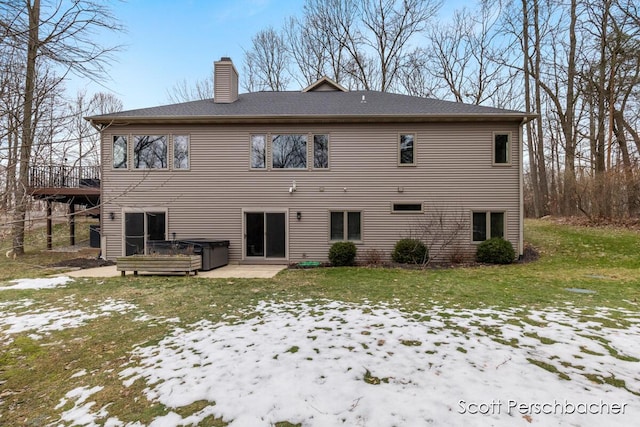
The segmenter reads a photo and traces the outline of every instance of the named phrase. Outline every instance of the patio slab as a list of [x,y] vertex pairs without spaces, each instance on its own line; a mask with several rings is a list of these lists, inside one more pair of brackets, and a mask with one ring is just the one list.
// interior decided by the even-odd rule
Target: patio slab
[[[229,265],[208,271],[199,271],[197,277],[206,278],[271,278],[281,271],[288,267],[285,265],[251,265],[229,264]],[[72,271],[63,274],[74,278],[91,277],[116,277],[121,275],[121,272],[117,271],[116,265],[100,267],[95,268]],[[127,276],[132,275],[134,273],[128,272]],[[140,275],[146,275],[141,270]]]

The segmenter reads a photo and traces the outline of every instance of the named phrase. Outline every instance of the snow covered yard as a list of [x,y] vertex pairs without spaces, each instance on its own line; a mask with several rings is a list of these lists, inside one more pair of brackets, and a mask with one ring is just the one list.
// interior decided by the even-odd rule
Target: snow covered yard
[[[270,426],[283,421],[306,426],[447,426],[487,425],[502,426],[527,425],[632,426],[640,415],[640,315],[637,310],[605,307],[584,309],[567,304],[551,309],[469,309],[439,306],[437,301],[405,312],[401,304],[347,303],[327,299],[286,302],[265,301],[220,321],[202,320],[186,325],[168,327],[170,332],[159,342],[127,348],[128,356],[114,374],[123,393],[140,384],[144,394],[136,398],[163,405],[169,410],[153,419],[149,426],[195,425],[218,417],[234,426]],[[0,303],[0,341],[7,342],[15,334],[28,333],[37,336],[132,312],[138,322],[157,322],[130,302],[108,299],[88,307],[75,307],[70,295],[58,305],[43,307],[29,299]],[[53,425],[140,426],[144,424],[113,412],[112,403],[99,398],[105,387],[88,382],[75,388],[60,382],[64,395],[54,406],[60,418]],[[83,370],[68,370],[68,380],[80,381],[91,376]],[[184,409],[199,402],[194,411]]]

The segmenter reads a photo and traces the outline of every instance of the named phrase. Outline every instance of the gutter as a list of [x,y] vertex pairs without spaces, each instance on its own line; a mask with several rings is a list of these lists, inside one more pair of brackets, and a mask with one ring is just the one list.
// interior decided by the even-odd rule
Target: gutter
[[250,123],[258,124],[287,123],[396,123],[419,122],[425,123],[430,122],[471,122],[504,121],[518,120],[524,124],[538,116],[525,114],[501,114],[441,115],[437,114],[413,115],[389,115],[381,114],[379,115],[264,115],[258,116],[236,115],[204,116],[115,116],[101,118],[100,116],[89,117],[85,118],[97,129],[102,130],[96,126],[139,124],[227,124]]
[[523,183],[524,185],[523,154],[524,150],[523,131],[524,125],[535,118],[535,116],[530,118],[524,117],[519,127],[519,227],[518,248],[519,258],[522,258],[524,251],[524,194]]

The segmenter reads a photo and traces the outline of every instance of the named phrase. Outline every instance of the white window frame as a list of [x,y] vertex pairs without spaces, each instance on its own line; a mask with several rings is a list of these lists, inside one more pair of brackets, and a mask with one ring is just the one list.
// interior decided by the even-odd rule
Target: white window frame
[[[359,209],[330,209],[328,212],[328,241],[331,243],[342,241],[350,241],[355,243],[359,243],[363,242],[364,231],[364,227],[363,218],[364,217],[363,210]],[[360,239],[349,239],[348,236],[348,213],[358,213],[360,216]],[[343,228],[342,232],[343,236],[342,239],[333,239],[331,233],[331,213],[343,213]]]
[[[130,135],[124,134],[111,134],[111,169],[114,171],[125,171],[130,169],[131,162],[130,149],[129,151],[130,145]],[[125,162],[126,166],[119,168],[114,167],[114,163],[115,157],[114,146],[117,138],[121,138],[120,137],[124,138],[126,143],[125,150],[125,154],[126,158]]]
[[[268,153],[269,140],[270,136],[268,133],[251,133],[249,136],[249,169],[255,171],[264,171],[270,169],[269,164],[270,159]],[[262,137],[264,145],[264,167],[253,167],[253,145],[254,137]]]
[[[503,167],[507,167],[512,165],[511,153],[512,145],[512,131],[494,131],[492,134],[492,162],[493,166]],[[507,157],[506,162],[496,162],[496,137],[500,135],[507,135],[507,142],[506,153]]]
[[[288,171],[300,171],[309,169],[309,134],[307,133],[283,132],[279,133],[268,133],[268,141],[270,156],[266,156],[269,163],[269,170]],[[278,136],[303,136],[305,141],[305,166],[297,168],[278,167],[274,167],[273,162],[273,152],[274,154],[273,143],[274,137]]]
[[[507,220],[508,214],[507,210],[495,209],[492,210],[478,209],[471,211],[470,231],[471,235],[470,238],[472,243],[477,244],[481,243],[491,238],[491,214],[495,214],[499,213],[503,214],[503,234],[502,238],[506,240],[508,234],[507,225],[508,221]],[[474,222],[473,220],[474,214],[480,214],[485,213],[485,240],[474,240]]]
[[[309,140],[311,141],[312,149],[308,150],[311,154],[311,160],[309,164],[310,168],[317,171],[324,171],[329,170],[331,166],[330,157],[330,145],[331,147],[330,134],[328,133],[319,132],[315,132],[310,134]],[[327,167],[324,168],[320,167],[315,167],[315,136],[326,136],[327,140]]]
[[[396,214],[420,214],[424,213],[424,203],[417,201],[395,201],[390,204],[391,213]],[[395,207],[397,205],[420,205],[420,210],[396,210]]]
[[169,208],[147,207],[123,207],[120,214],[121,218],[121,256],[126,256],[126,223],[125,219],[126,213],[140,213],[145,214],[144,217],[145,247],[144,251],[146,255],[148,252],[146,236],[148,234],[147,213],[164,213],[165,217],[165,239],[169,240]]
[[[170,139],[169,135],[165,134],[133,134],[131,137],[131,149],[132,153],[131,160],[131,169],[135,171],[141,171],[145,172],[156,171],[165,171],[170,169],[172,159],[170,159],[171,153],[171,148]],[[162,168],[153,168],[145,167],[143,168],[135,166],[136,146],[136,138],[140,138],[143,137],[164,137],[165,141],[166,157],[166,167]]]
[[[397,165],[400,167],[413,167],[417,166],[417,132],[402,132],[398,133],[397,140]],[[412,163],[402,163],[402,136],[406,135],[413,135],[413,159]]]
[[[171,136],[171,162],[172,170],[179,171],[189,171],[191,168],[191,138],[190,134],[175,134]],[[176,167],[175,163],[176,145],[176,137],[186,137],[187,141],[187,168],[180,168]]]

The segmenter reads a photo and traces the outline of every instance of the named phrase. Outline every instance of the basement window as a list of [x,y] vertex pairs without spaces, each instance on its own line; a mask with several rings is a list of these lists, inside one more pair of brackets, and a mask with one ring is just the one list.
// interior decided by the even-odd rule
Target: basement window
[[422,203],[414,202],[416,203],[392,203],[392,213],[420,213],[423,211],[423,207]]
[[498,237],[505,238],[505,212],[473,212],[473,225],[472,238],[473,242],[481,242],[491,238]]
[[339,241],[343,240],[350,241],[358,241],[362,240],[361,221],[361,212],[357,211],[332,211],[330,214],[330,240],[335,241]]

